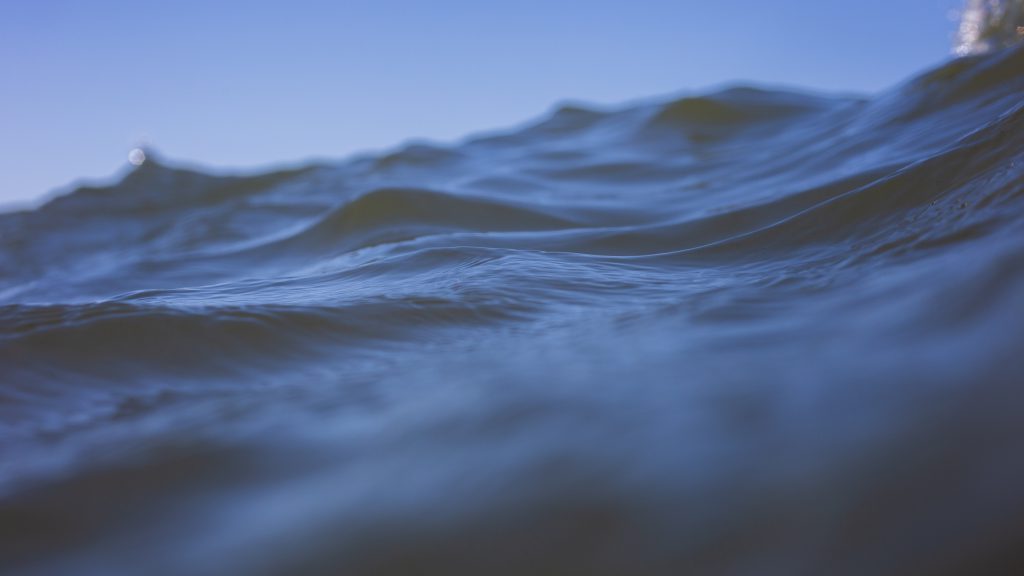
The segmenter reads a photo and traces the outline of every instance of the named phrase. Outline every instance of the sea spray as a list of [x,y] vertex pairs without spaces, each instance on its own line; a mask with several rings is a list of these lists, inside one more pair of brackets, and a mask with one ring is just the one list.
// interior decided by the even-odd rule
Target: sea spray
[[962,14],[955,50],[956,54],[961,56],[984,53],[1009,46],[1024,39],[1024,0],[969,0]]

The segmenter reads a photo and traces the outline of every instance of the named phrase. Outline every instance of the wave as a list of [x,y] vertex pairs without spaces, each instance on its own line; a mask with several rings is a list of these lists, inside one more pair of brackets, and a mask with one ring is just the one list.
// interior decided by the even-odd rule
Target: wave
[[602,108],[567,103],[535,122],[448,145],[418,142],[381,154],[250,176],[212,175],[151,158],[112,186],[82,188],[33,210],[0,215],[0,567],[25,574],[407,573],[633,573],[803,573],[942,574],[1017,571],[1024,476],[1019,460],[1024,291],[1024,49],[992,31],[1018,17],[1011,3],[972,5],[1000,23],[979,28],[967,55],[871,98],[742,87]]

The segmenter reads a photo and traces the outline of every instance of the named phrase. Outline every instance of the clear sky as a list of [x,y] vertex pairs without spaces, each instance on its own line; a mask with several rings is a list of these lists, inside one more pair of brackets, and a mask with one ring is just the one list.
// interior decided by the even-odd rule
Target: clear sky
[[563,99],[610,103],[740,81],[843,91],[874,92],[948,58],[959,0],[290,0],[285,2],[196,0],[0,0],[0,203],[37,198],[78,178],[108,176],[123,168],[130,148],[146,142],[168,159],[212,166],[245,168],[343,156],[355,151],[388,147],[410,138],[455,139],[471,132],[512,125],[540,114]]

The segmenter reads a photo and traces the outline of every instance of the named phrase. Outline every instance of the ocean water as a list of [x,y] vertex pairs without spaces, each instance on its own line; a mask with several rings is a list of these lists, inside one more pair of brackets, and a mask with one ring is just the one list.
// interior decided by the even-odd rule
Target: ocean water
[[78,189],[33,211],[0,214],[0,572],[23,575],[444,574],[954,575],[1024,573],[1024,48],[989,45],[868,99],[738,86],[704,95],[646,100],[606,109],[569,104],[526,126],[445,145],[415,143],[385,154],[245,177],[204,174],[151,158],[112,186]]

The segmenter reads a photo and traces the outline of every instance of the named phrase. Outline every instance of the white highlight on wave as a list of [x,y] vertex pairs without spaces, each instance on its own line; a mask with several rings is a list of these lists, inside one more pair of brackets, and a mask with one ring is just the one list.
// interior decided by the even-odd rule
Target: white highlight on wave
[[1024,0],[967,0],[967,4],[963,12],[954,52],[961,56],[984,53],[1007,46],[1024,38]]
[[144,150],[140,148],[135,148],[130,151],[128,156],[128,160],[132,165],[137,166],[141,166],[146,160],[146,155]]

